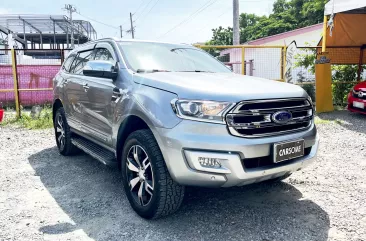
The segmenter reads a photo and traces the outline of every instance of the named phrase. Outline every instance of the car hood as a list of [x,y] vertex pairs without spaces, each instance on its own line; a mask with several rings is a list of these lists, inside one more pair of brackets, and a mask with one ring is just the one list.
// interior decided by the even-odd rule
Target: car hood
[[256,77],[240,75],[231,73],[208,73],[186,72],[156,72],[156,73],[134,74],[134,82],[176,93],[180,99],[212,100],[237,102],[243,100],[277,98],[304,97],[307,96],[306,92],[300,87],[295,85]]
[[354,90],[357,91],[361,91],[359,90],[364,91],[366,91],[366,81],[362,81],[364,82],[361,82],[356,85],[355,84]]

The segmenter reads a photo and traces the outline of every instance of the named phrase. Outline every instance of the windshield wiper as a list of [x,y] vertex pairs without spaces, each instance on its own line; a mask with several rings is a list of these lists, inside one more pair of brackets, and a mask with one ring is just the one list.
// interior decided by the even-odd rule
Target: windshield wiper
[[172,72],[167,70],[151,69],[137,69],[136,72],[139,73],[148,73],[163,72]]
[[188,70],[186,71],[176,71],[179,72],[200,72],[211,73],[215,73],[211,71],[197,70]]

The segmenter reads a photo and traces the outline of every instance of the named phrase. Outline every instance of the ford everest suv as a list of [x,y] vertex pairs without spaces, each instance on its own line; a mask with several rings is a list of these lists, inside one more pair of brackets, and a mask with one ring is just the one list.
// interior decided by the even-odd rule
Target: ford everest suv
[[232,73],[227,67],[205,52],[189,45],[114,39],[103,39],[93,42],[89,42],[70,52],[54,80],[54,96],[53,109],[55,133],[58,150],[63,155],[71,155],[79,148],[105,164],[118,167],[121,171],[125,191],[131,206],[141,216],[148,219],[160,217],[175,212],[181,205],[185,192],[185,186],[222,187],[239,186],[269,180],[280,180],[303,168],[315,160],[318,147],[317,131],[314,122],[314,111],[312,101],[303,89],[295,85]]

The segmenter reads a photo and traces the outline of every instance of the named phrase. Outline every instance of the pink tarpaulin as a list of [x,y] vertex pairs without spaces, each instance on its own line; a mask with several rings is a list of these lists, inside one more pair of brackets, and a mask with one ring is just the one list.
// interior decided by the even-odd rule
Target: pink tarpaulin
[[[52,80],[61,67],[57,65],[17,65],[18,79],[18,84],[20,89],[52,88]],[[23,106],[29,106],[38,104],[40,105],[50,103],[52,102],[52,91],[21,91],[20,94],[20,104]],[[0,89],[14,89],[13,80],[12,69],[11,65],[0,65]],[[6,93],[0,93],[0,102],[4,105],[13,105],[15,101],[13,92],[8,92]]]

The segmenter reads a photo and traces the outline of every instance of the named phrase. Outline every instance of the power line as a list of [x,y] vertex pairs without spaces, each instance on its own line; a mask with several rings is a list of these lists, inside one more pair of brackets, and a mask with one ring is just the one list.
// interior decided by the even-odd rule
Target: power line
[[193,13],[187,18],[169,30],[165,33],[159,36],[158,38],[160,38],[171,32],[173,32],[172,31],[196,16],[203,11],[213,4],[219,0],[209,0],[204,4],[197,10]]
[[[142,15],[142,14],[146,8],[146,7],[150,5],[150,3],[154,0],[150,0],[143,8],[141,11],[140,15],[136,17],[138,18],[135,19],[136,22]],[[134,13],[135,14],[137,11]]]
[[157,0],[155,3],[145,15],[144,19],[142,19],[142,22],[141,20],[140,24],[144,22],[145,22],[147,16],[157,4],[160,0]]
[[140,4],[137,8],[133,13],[134,14],[140,9],[143,4],[144,0],[142,0],[140,3]]
[[[202,30],[203,29],[207,28],[212,22],[209,22],[209,23],[205,25],[201,28],[200,29],[196,29],[195,31],[190,34],[184,36],[184,38],[189,37],[196,33],[197,32]],[[215,17],[215,20],[218,20],[219,19],[230,10],[231,12],[232,8],[232,7],[225,9],[225,11],[221,14],[219,16]]]
[[78,12],[76,12],[77,14],[90,20],[96,22],[105,26],[110,27],[115,29],[119,29],[119,27],[110,25],[111,24],[104,23],[95,19],[91,18],[81,14]]
[[131,30],[124,31],[121,29],[123,25],[130,22],[131,21],[125,22],[126,23],[119,25],[121,26],[114,26],[97,20],[81,14],[79,12],[75,12],[79,15],[90,20],[103,25],[114,29],[118,29],[120,31],[120,35],[122,36],[122,32],[125,32],[127,34],[131,34],[133,35]]

